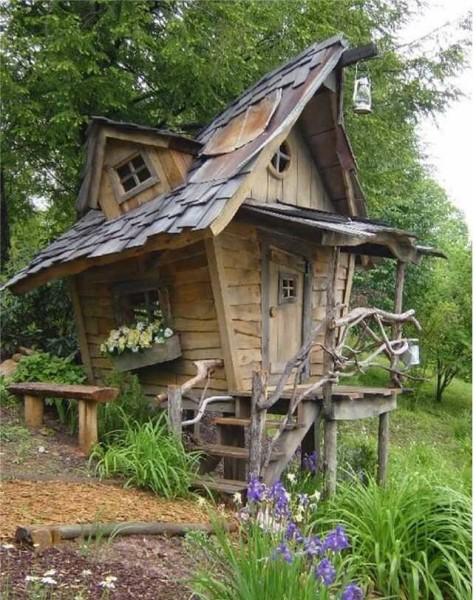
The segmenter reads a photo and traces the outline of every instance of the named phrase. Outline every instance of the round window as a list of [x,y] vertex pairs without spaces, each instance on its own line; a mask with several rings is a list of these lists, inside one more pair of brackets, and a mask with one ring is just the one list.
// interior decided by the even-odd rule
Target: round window
[[269,169],[272,174],[277,177],[283,177],[285,173],[288,169],[290,165],[291,160],[291,156],[289,144],[285,140],[280,146],[277,152],[273,156],[269,165]]

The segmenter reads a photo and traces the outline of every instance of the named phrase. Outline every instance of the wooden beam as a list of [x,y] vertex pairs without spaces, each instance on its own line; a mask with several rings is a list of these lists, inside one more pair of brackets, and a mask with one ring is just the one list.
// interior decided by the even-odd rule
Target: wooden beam
[[24,413],[26,426],[31,429],[33,429],[41,427],[43,423],[44,403],[43,399],[38,397],[26,394],[24,397]]
[[98,443],[97,411],[97,403],[93,401],[82,400],[78,400],[79,431],[78,433],[79,447],[85,454],[89,454],[94,445]]
[[53,397],[79,400],[83,399],[94,402],[106,403],[115,400],[119,392],[118,388],[93,386],[76,384],[71,385],[67,384],[60,384],[41,382],[26,382],[24,383],[17,383],[9,385],[7,389],[11,393],[17,395],[33,395],[40,398],[45,397]]
[[77,287],[77,283],[75,277],[68,280],[70,290],[76,327],[78,336],[78,340],[80,348],[81,359],[84,366],[89,383],[94,383],[94,376],[89,348],[87,340],[87,336],[80,298]]
[[337,66],[339,68],[343,68],[354,64],[358,62],[375,58],[379,55],[378,49],[375,43],[371,43],[364,46],[349,49],[344,51],[339,62]]
[[239,389],[242,387],[238,367],[236,360],[236,350],[232,319],[227,295],[226,276],[223,260],[222,251],[217,238],[210,238],[205,241],[205,244],[211,283],[217,316],[225,370],[228,388],[234,388]]

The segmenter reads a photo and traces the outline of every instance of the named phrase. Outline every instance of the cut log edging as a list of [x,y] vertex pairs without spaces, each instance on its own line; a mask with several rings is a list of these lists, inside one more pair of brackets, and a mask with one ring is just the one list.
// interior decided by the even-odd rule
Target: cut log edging
[[[118,522],[83,524],[43,525],[18,526],[15,535],[15,541],[35,548],[42,549],[59,543],[66,540],[73,540],[79,538],[96,538],[132,535],[149,535],[184,536],[190,532],[198,531],[208,534],[214,532],[211,524],[195,523],[145,522],[132,522]],[[225,522],[224,527],[229,533],[237,528],[237,524],[233,522]]]

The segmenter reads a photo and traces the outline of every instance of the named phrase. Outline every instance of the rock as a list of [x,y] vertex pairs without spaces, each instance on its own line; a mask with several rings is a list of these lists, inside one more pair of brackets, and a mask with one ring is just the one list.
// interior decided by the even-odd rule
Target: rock
[[21,346],[18,349],[19,353],[23,354],[24,355],[32,355],[36,352],[33,349]]
[[20,353],[16,353],[12,355],[11,359],[18,363],[20,361],[26,356]]
[[0,363],[0,376],[8,376],[12,375],[15,371],[18,365],[17,361],[10,359],[8,359]]
[[46,448],[43,446],[39,446],[38,448],[38,452],[40,453],[44,453],[47,452]]

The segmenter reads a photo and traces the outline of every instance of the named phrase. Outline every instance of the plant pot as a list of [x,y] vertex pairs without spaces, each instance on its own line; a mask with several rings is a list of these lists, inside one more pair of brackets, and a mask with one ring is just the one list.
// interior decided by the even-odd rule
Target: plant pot
[[182,353],[178,334],[173,335],[162,343],[157,343],[148,348],[136,353],[132,352],[125,352],[118,356],[110,357],[116,370],[121,372],[139,369],[145,367],[155,364],[171,361],[181,356]]

